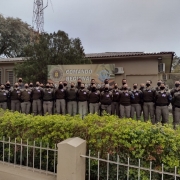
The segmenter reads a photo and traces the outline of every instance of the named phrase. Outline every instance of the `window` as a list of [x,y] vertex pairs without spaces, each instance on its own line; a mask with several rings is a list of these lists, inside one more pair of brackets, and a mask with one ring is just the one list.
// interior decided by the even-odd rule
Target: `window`
[[15,84],[14,83],[14,75],[13,71],[7,71],[7,79],[5,80],[9,80],[11,85]]
[[2,82],[1,78],[2,80],[2,74],[0,70],[0,85]]

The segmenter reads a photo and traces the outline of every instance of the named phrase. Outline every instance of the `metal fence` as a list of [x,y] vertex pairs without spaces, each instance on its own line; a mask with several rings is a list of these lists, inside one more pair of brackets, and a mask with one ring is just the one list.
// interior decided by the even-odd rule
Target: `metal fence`
[[56,175],[57,171],[56,169],[57,163],[57,145],[55,145],[55,149],[50,148],[48,143],[46,147],[42,147],[42,142],[38,143],[34,141],[30,143],[27,138],[26,143],[21,139],[20,142],[17,142],[17,138],[16,140],[15,138],[13,142],[9,137],[6,141],[4,136],[3,138],[0,142],[0,161],[9,163],[14,164],[14,166],[18,166],[23,167],[30,168],[34,171],[36,170],[45,172],[47,174],[51,174]]
[[[97,162],[97,174],[96,179],[99,180],[103,178],[101,176],[100,178],[101,169],[100,162],[103,162],[107,164],[106,167],[106,176],[104,179],[108,180],[113,179],[113,180],[118,179],[116,180],[121,180],[119,177],[120,173],[119,172],[120,166],[125,168],[126,170],[126,178],[124,179],[131,180],[136,180],[132,178],[130,178],[130,169],[134,169],[137,170],[137,176],[136,176],[138,180],[142,179],[142,177],[141,172],[144,171],[147,173],[148,173],[148,179],[150,180],[154,180],[152,176],[152,172],[153,173],[159,174],[159,178],[155,180],[165,180],[172,179],[176,180],[180,179],[180,174],[177,174],[177,167],[174,167],[174,173],[164,171],[164,166],[162,163],[161,170],[161,171],[153,169],[152,166],[152,162],[150,162],[149,167],[150,168],[141,167],[141,162],[140,158],[138,161],[138,165],[134,165],[130,164],[130,158],[127,159],[127,164],[125,163],[121,163],[120,160],[119,156],[117,156],[117,161],[111,161],[110,158],[110,154],[107,154],[107,159],[104,159],[100,158],[100,154],[98,151],[98,157],[95,157],[91,156],[91,151],[89,151],[89,155],[81,155],[81,157],[86,158],[88,161],[88,175],[87,179],[90,180],[92,180],[91,173],[92,169],[91,168],[91,161],[94,160]],[[116,178],[110,178],[110,164],[116,166],[116,175],[115,173]],[[167,175],[171,177],[171,178],[164,177]]]

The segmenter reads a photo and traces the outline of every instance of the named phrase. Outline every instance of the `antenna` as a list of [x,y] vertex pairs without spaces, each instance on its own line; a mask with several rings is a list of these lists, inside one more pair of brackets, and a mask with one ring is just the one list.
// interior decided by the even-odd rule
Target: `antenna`
[[48,2],[47,0],[47,4],[44,8],[43,5],[43,0],[34,0],[33,15],[33,21],[32,19],[33,28],[36,32],[40,33],[44,32],[44,9],[48,6]]

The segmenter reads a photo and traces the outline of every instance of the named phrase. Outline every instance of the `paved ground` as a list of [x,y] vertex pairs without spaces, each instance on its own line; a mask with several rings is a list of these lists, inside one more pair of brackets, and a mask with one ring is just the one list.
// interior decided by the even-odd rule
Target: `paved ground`
[[17,166],[14,167],[14,166],[10,164],[11,165],[7,164],[4,164],[0,162],[0,180],[56,180],[56,176],[52,175],[47,175],[43,172],[39,173],[41,172],[33,172],[33,170],[31,169],[21,168]]

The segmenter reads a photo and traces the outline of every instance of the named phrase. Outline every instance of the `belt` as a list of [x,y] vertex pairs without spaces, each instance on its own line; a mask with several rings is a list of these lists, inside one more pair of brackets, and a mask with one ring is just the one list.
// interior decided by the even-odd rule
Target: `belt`
[[180,108],[180,106],[175,106],[176,108]]
[[82,101],[78,100],[80,101],[78,102],[86,102],[88,100]]

